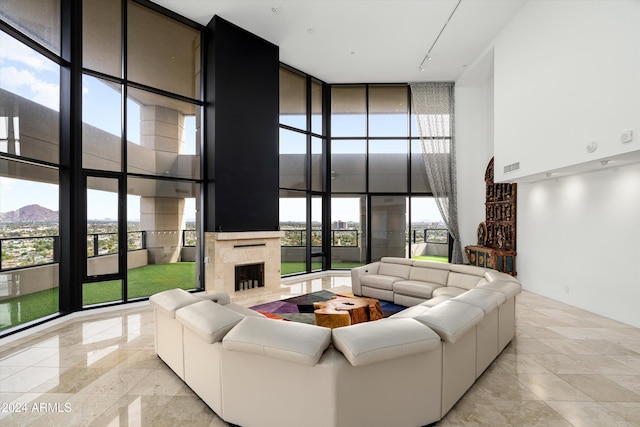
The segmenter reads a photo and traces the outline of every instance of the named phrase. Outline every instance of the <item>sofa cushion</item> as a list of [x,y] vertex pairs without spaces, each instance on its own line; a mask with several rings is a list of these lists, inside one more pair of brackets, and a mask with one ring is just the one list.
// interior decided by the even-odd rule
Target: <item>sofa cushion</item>
[[389,319],[412,318],[419,315],[424,314],[430,307],[422,305],[414,305],[416,306],[409,307],[399,312],[389,316]]
[[217,292],[215,293],[196,293],[197,296],[203,299],[209,300],[221,305],[225,305],[230,303],[231,299],[229,294],[221,292]]
[[231,310],[244,316],[267,317],[262,314],[256,311],[246,307],[240,305],[235,303],[231,303],[226,305],[225,306],[225,307]]
[[470,274],[451,271],[448,277],[447,286],[455,287],[464,289],[469,290],[475,288],[478,284],[488,283],[483,273],[481,276]]
[[361,277],[360,282],[362,286],[374,288],[387,290],[391,291],[393,287],[393,283],[397,281],[403,280],[403,278],[401,277],[386,275],[373,274],[371,275],[365,275]]
[[208,300],[204,300],[184,307],[176,311],[176,319],[199,337],[209,344],[220,341],[232,328],[244,318],[244,316],[223,306]]
[[411,269],[409,277],[410,280],[414,280],[435,283],[444,286],[446,285],[449,273],[449,264],[440,262],[430,261],[415,261]]
[[411,264],[405,264],[386,262],[381,262],[381,263],[378,269],[378,275],[392,276],[397,277],[404,279],[408,279],[411,268]]
[[503,294],[508,299],[509,299],[520,293],[522,289],[521,283],[510,281],[496,280],[485,284],[479,285],[479,289],[486,289],[499,292]]
[[453,298],[452,296],[448,295],[439,295],[425,301],[419,304],[419,305],[427,307],[433,307],[443,302]]
[[431,298],[433,290],[443,286],[439,284],[435,283],[418,281],[410,280],[402,280],[393,283],[393,290],[395,293],[413,296],[414,297],[425,299]]
[[480,288],[475,288],[464,293],[452,299],[453,301],[457,301],[467,303],[483,309],[485,315],[496,309],[500,305],[504,303],[506,299],[502,293]]
[[490,269],[486,269],[488,270],[485,273],[485,277],[489,282],[494,281],[500,280],[505,281],[509,281],[519,283],[519,281],[514,277],[506,273]]
[[484,312],[481,308],[460,302],[450,300],[441,303],[427,311],[423,314],[414,318],[416,320],[428,326],[436,332],[446,342],[454,343],[464,335],[468,331],[479,323],[484,317]]
[[271,320],[273,319],[248,316],[235,326],[223,339],[223,346],[225,350],[236,351],[261,355],[309,366],[315,365],[331,342],[331,329],[301,323]]
[[462,294],[468,291],[468,289],[461,288],[452,286],[445,286],[447,287],[436,288],[432,293],[433,297],[447,296],[451,298]]
[[440,339],[438,335],[422,324],[412,319],[383,319],[377,321],[362,323],[346,327],[333,329],[332,333],[334,346],[341,351],[353,366],[359,366],[429,351],[440,347]]
[[180,288],[176,288],[156,293],[149,298],[150,305],[160,310],[170,317],[175,319],[175,313],[178,309],[197,302],[202,301],[202,299]]

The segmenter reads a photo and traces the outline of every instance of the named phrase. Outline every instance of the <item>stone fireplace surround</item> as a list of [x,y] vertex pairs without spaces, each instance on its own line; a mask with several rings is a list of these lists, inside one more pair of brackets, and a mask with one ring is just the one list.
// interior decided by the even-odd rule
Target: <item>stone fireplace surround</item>
[[251,231],[247,232],[205,232],[205,258],[205,291],[210,292],[222,292],[232,295],[236,294],[235,287],[235,266],[264,263],[264,287],[237,291],[245,295],[267,293],[279,288],[281,283],[281,239],[284,235],[283,231]]

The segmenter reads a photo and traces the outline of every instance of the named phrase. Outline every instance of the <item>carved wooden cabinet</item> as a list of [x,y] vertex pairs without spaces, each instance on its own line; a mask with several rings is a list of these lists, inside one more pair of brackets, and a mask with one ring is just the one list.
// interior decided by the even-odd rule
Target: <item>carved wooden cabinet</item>
[[486,196],[485,210],[486,216],[485,222],[481,223],[478,229],[478,246],[474,245],[465,247],[465,252],[471,265],[490,268],[513,275],[517,275],[515,264],[516,252],[516,228],[517,206],[517,184],[499,183],[494,183],[494,159],[492,158],[485,172]]

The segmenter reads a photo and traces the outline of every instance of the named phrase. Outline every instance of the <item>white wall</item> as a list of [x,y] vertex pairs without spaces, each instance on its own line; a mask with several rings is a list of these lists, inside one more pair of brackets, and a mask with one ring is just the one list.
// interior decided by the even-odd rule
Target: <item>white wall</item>
[[[640,150],[640,0],[555,0],[551,1],[529,1],[520,12],[498,36],[494,42],[495,68],[495,146],[496,180],[509,180],[624,153]],[[625,144],[619,142],[622,131],[635,129],[635,141]],[[504,166],[520,161],[520,170],[503,176]],[[591,154],[585,149],[593,140],[599,144],[597,150]]]
[[463,250],[466,245],[477,245],[477,235],[476,230],[479,223],[485,220],[485,187],[484,176],[487,165],[493,155],[493,77],[490,69],[486,68],[485,60],[493,61],[490,52],[487,58],[483,58],[475,69],[468,70],[462,78],[456,81],[455,92],[456,122],[456,147],[458,194],[458,211],[461,242]]
[[578,175],[531,184],[525,183],[519,185],[518,210],[518,273],[525,289],[640,328],[640,164],[628,166]]
[[[498,180],[504,165],[519,161],[522,169],[504,179],[514,179],[611,155],[640,150],[640,0],[529,1],[494,43],[494,118],[496,173]],[[640,328],[640,164],[627,166],[530,183],[519,183],[518,214],[517,269],[524,288]],[[635,128],[635,140],[627,144],[619,143],[620,132]],[[589,155],[584,148],[590,141],[597,141],[599,146],[595,153]]]

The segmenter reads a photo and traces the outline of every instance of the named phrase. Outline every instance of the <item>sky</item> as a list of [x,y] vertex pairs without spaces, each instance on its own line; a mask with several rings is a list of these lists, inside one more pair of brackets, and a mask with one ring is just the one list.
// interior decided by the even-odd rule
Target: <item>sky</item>
[[[28,48],[4,33],[0,31],[0,87],[59,112],[59,66]],[[83,121],[102,130],[117,136],[121,135],[120,92],[93,77],[83,76]],[[31,204],[37,204],[55,211],[59,210],[58,185],[0,177],[0,212],[12,211]],[[115,195],[100,191],[88,190],[88,219],[116,218],[117,206]],[[332,202],[332,220],[359,221],[359,203],[357,198],[334,198]],[[364,120],[364,116],[352,115],[348,117],[337,116],[332,119],[332,129],[342,136],[354,136],[362,133],[357,124]],[[129,98],[127,102],[127,140],[140,144],[140,107]],[[280,212],[282,221],[304,221],[305,204],[299,199],[282,199]],[[413,221],[440,221],[440,215],[434,203],[426,203],[419,198],[414,202]],[[302,153],[306,144],[294,132],[281,132],[281,153]],[[406,118],[400,121],[393,115],[379,115],[377,127],[392,129],[389,133],[406,133]],[[186,154],[195,154],[195,117],[187,118]],[[129,195],[128,200],[128,218],[134,220],[139,218],[139,197]],[[362,143],[357,141],[349,145],[346,141],[334,148],[333,152],[362,152]],[[311,220],[320,220],[320,205],[314,206]],[[0,119],[0,142],[8,127]],[[376,144],[376,152],[393,152],[398,149],[386,150],[382,144]],[[291,116],[286,124],[297,125],[301,117]],[[188,212],[195,212],[195,200],[191,199],[187,205]],[[415,133],[415,120],[412,119],[412,133]],[[397,140],[388,142],[390,146],[399,144]],[[314,128],[318,127],[317,119],[314,115]],[[375,121],[371,119],[370,127],[374,125]],[[187,214],[188,219],[194,215]]]

